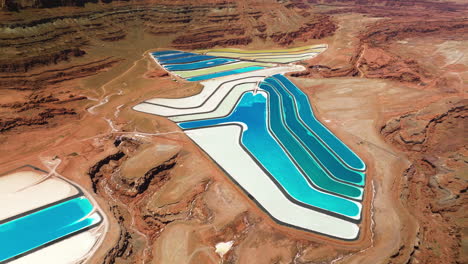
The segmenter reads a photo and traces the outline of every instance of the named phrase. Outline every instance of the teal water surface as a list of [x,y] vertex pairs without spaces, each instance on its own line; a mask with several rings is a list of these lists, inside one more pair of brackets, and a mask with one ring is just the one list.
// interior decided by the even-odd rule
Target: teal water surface
[[217,59],[213,59],[204,61],[190,63],[182,64],[171,64],[164,67],[168,70],[176,71],[187,70],[194,70],[211,67],[222,65],[231,62],[238,61],[234,59],[216,58]]
[[220,72],[204,75],[193,77],[186,79],[189,81],[199,81],[206,80],[214,78],[226,76],[236,74],[242,73],[259,70],[263,69],[266,67],[256,66],[250,66],[248,67]]
[[184,58],[193,56],[197,56],[201,54],[183,52],[181,53],[173,54],[157,58],[159,59],[160,64],[164,64],[165,61],[167,61],[175,59]]
[[298,169],[279,144],[270,134],[267,126],[270,121],[268,117],[267,102],[265,95],[249,92],[243,95],[241,99],[230,114],[225,117],[203,120],[184,122],[177,124],[184,129],[190,129],[215,125],[240,122],[245,124],[249,129],[242,131],[241,143],[259,164],[265,168],[282,189],[288,193],[293,199],[307,205],[324,210],[336,213],[350,218],[359,219],[361,210],[360,205],[353,201],[318,190],[311,186],[299,169]]
[[332,179],[320,166],[312,156],[301,144],[291,131],[286,127],[285,120],[293,127],[294,123],[294,110],[291,105],[286,104],[281,99],[276,90],[266,83],[261,83],[260,87],[269,93],[269,101],[270,125],[273,133],[283,145],[285,149],[298,164],[298,165],[302,170],[312,181],[315,185],[324,190],[352,198],[358,199],[362,198],[363,190],[358,187],[349,185]]
[[5,223],[0,225],[0,262],[7,260],[58,239],[100,222],[101,218],[98,213],[89,215],[93,211],[93,206],[87,198],[83,197],[78,197],[52,206]]
[[178,64],[187,63],[212,59],[217,58],[213,56],[201,55],[195,55],[197,56],[193,56],[181,58],[164,61],[162,64],[166,65],[169,64]]
[[294,97],[281,85],[277,79],[272,78],[268,78],[264,81],[270,85],[280,96],[285,113],[284,118],[288,127],[293,132],[303,145],[305,145],[311,155],[315,156],[319,163],[322,164],[327,172],[334,177],[343,181],[359,185],[364,185],[364,173],[362,172],[353,170],[344,165],[342,161],[335,156],[316,136],[314,132],[303,123],[298,114],[297,104]]
[[310,103],[306,94],[305,94],[287,78],[282,75],[278,74],[273,76],[275,78],[279,80],[284,86],[295,98],[297,102],[299,116],[311,130],[315,132],[318,136],[329,148],[333,152],[349,166],[353,169],[358,170],[365,170],[367,165],[348,147],[321,123],[315,116]]
[[178,53],[182,53],[182,51],[172,50],[166,50],[164,51],[152,52],[151,55],[156,58],[163,57],[167,55],[178,54]]

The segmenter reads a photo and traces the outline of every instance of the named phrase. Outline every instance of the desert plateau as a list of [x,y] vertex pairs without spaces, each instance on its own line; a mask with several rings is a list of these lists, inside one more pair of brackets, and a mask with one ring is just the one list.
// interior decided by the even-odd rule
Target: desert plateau
[[460,0],[198,0],[0,0],[0,263],[199,264],[457,264],[468,263],[468,23],[468,2]]

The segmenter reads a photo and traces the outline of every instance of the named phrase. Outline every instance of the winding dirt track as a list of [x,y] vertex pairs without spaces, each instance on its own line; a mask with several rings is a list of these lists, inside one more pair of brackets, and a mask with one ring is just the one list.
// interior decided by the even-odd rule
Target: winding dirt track
[[[324,4],[303,4],[296,2],[287,8],[277,2],[269,8],[261,4],[250,5],[244,0],[237,8],[224,4],[210,14],[210,6],[191,5],[191,28],[185,27],[184,22],[176,23],[175,30],[186,31],[181,36],[159,37],[156,26],[170,21],[167,17],[149,16],[137,8],[131,13],[125,3],[112,3],[112,18],[98,19],[104,26],[89,34],[82,18],[97,11],[77,8],[29,9],[18,13],[40,18],[57,17],[56,10],[72,14],[76,11],[81,18],[70,23],[72,31],[64,31],[47,22],[47,34],[39,35],[28,25],[16,35],[32,56],[39,55],[50,66],[37,65],[19,53],[6,62],[8,71],[15,62],[19,70],[26,70],[23,80],[7,79],[6,85],[19,89],[1,90],[2,117],[22,117],[40,113],[49,118],[25,119],[0,134],[0,151],[7,154],[0,157],[2,170],[25,164],[42,165],[41,157],[58,157],[63,161],[56,171],[91,192],[93,185],[88,169],[119,151],[126,152],[129,160],[147,145],[177,145],[182,149],[174,167],[137,198],[128,198],[121,193],[127,190],[113,182],[124,160],[112,160],[101,170],[103,187],[93,196],[109,218],[109,232],[89,262],[162,263],[176,259],[183,263],[217,263],[222,262],[267,264],[276,262],[313,263],[445,263],[465,262],[458,234],[461,199],[450,200],[452,207],[439,207],[438,200],[446,190],[459,195],[463,186],[458,180],[456,166],[450,168],[456,174],[435,174],[431,166],[444,170],[467,155],[452,142],[462,134],[450,126],[462,120],[451,112],[434,114],[430,107],[445,98],[463,98],[467,63],[460,54],[466,54],[466,18],[466,5],[463,1],[449,2],[418,1],[409,6],[399,6],[400,2],[384,1],[392,4],[384,7],[371,2],[350,0]],[[201,86],[173,80],[145,54],[151,46],[168,47],[177,38],[181,47],[219,45],[226,41],[243,46],[252,34],[248,50],[308,40],[306,44],[328,43],[329,51],[306,63],[307,70],[294,80],[308,95],[323,121],[370,164],[365,203],[370,212],[364,216],[362,240],[352,243],[343,243],[276,225],[215,166],[212,161],[191,143],[174,124],[162,118],[136,113],[130,107],[150,98],[160,97],[169,98],[184,97],[199,93]],[[424,134],[429,142],[422,146],[401,143],[398,138],[406,138],[426,124],[425,110],[430,112],[429,119],[443,117]],[[235,245],[221,260],[215,252],[215,243],[233,240]],[[190,43],[194,36],[207,36],[214,27],[224,29],[214,41]],[[294,31],[308,21],[314,21],[316,15],[328,20],[303,33]],[[134,150],[116,147],[114,143],[125,138],[143,145]],[[177,0],[170,9],[170,14],[180,19],[177,6],[186,4]],[[74,44],[75,55],[63,51],[65,41]],[[16,16],[1,11],[6,23],[13,23]],[[249,24],[243,35],[235,36],[238,25]],[[174,245],[181,246],[183,251],[164,255]],[[390,132],[383,139],[381,129],[385,124]],[[58,69],[67,69],[62,77],[54,76]],[[51,62],[57,54],[61,56],[57,66]],[[326,33],[316,41],[310,38],[321,32]],[[107,25],[119,28],[122,32],[109,31]],[[43,40],[46,50],[34,48]],[[2,39],[2,45],[12,45],[9,38]],[[78,35],[90,42],[85,48]],[[219,23],[208,20],[220,19],[217,14],[225,15]],[[53,98],[57,91],[65,91],[61,97]],[[20,90],[34,86],[34,93]],[[104,41],[98,35],[111,38],[113,42]],[[445,247],[432,241],[447,241]],[[89,98],[70,97],[78,93]],[[49,108],[60,109],[54,112],[41,110]],[[450,152],[457,152],[458,156],[450,158]],[[154,215],[148,213],[148,208],[157,211]],[[145,244],[142,233],[151,241]]]

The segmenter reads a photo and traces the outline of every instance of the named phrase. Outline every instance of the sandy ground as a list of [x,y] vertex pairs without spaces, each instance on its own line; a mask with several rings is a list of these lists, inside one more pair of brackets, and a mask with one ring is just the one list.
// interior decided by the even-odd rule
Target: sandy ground
[[[402,240],[411,233],[416,232],[416,224],[401,205],[398,198],[399,177],[409,164],[408,159],[383,141],[378,130],[380,118],[386,112],[398,111],[403,98],[404,102],[413,101],[431,100],[435,94],[392,84],[384,81],[376,80],[372,81],[341,78],[321,80],[309,80],[297,78],[292,80],[307,93],[319,116],[339,138],[345,140],[369,165],[368,181],[366,185],[368,195],[375,187],[375,199],[372,205],[372,220],[375,226],[373,231],[370,235],[373,241],[372,245],[364,251],[344,257],[340,262],[345,263],[379,263],[378,259],[387,258],[381,252],[393,252],[397,250]],[[370,204],[364,205],[369,208]]]
[[[107,142],[116,136],[123,135],[134,136],[147,134],[151,138],[172,138],[184,142],[184,148],[196,149],[185,136],[177,134],[178,128],[168,120],[158,117],[150,117],[145,114],[136,112],[130,108],[137,103],[150,98],[161,97],[182,97],[199,93],[199,88],[190,83],[182,83],[176,82],[167,77],[160,79],[156,82],[145,77],[147,72],[152,70],[155,64],[147,55],[128,64],[129,68],[123,69],[101,85],[102,92],[101,100],[102,104],[83,116],[79,122],[81,129],[75,129],[75,124],[49,128],[46,134],[42,131],[38,130],[14,136],[16,140],[2,146],[2,150],[12,152],[11,156],[2,159],[2,166],[7,167],[20,162],[27,162],[33,164],[40,164],[38,157],[64,157],[63,162],[58,169],[61,174],[91,190],[91,182],[86,175],[88,170],[99,158],[110,154],[114,151],[104,147]],[[257,225],[260,230],[274,229],[268,232],[280,232],[284,236],[321,242],[326,241],[337,247],[339,251],[354,250],[367,247],[370,243],[371,233],[368,229],[370,225],[370,214],[367,210],[364,215],[360,240],[352,243],[344,243],[278,225],[265,214],[231,182],[214,165],[210,165],[214,171],[212,175],[217,181],[209,190],[221,189],[231,194],[234,190],[236,202],[230,198],[229,207],[220,204],[219,197],[206,194],[206,203],[214,203],[212,208],[218,208],[216,212],[218,229],[222,229],[223,218],[230,222],[237,215],[247,208],[260,217],[262,224]],[[93,256],[96,260],[104,257],[117,241],[120,229],[108,206],[109,201],[105,201],[100,196],[95,196],[97,201],[109,217],[110,229],[101,249]],[[159,245],[171,243],[181,243],[177,236],[173,236],[171,230],[178,230],[173,227],[167,229],[161,234],[168,239],[157,239],[153,248],[159,253]],[[371,188],[372,184],[367,184],[366,196],[364,200],[364,208],[370,209]],[[39,134],[45,140],[22,144],[25,138],[37,137]],[[241,253],[243,247],[234,243],[235,253],[246,257],[251,253]],[[350,139],[346,137],[342,138],[356,150],[355,138]],[[368,179],[372,179],[374,174],[371,160],[367,158],[366,163],[371,164]],[[203,230],[195,225],[188,230],[195,230],[202,236],[206,236]],[[210,251],[214,259],[219,258],[212,244]],[[338,251],[332,248],[325,249],[333,255]],[[373,156],[364,151],[358,153],[366,157]],[[374,118],[379,117],[372,109],[365,112],[374,114]],[[373,123],[366,119],[367,128]],[[159,259],[164,256],[154,253],[155,257]],[[199,245],[207,248],[206,241]],[[322,114],[321,108],[317,108],[320,117]],[[159,262],[156,258],[154,263],[168,263],[163,261]],[[89,107],[97,102],[89,101]],[[21,155],[17,152],[9,149],[21,150]],[[287,243],[292,243],[285,238],[281,238]],[[333,131],[341,137],[340,131]],[[386,164],[385,167],[389,168],[394,166]],[[178,87],[170,91],[169,87]],[[323,246],[319,246],[320,250],[325,250]],[[257,236],[247,235],[253,239]],[[389,207],[386,201],[384,208]],[[230,208],[225,211],[219,208]],[[303,84],[297,83],[303,89]],[[359,107],[358,112],[364,111]],[[181,257],[186,253],[180,252]],[[375,131],[373,136],[378,137]],[[259,231],[258,235],[265,234]],[[233,210],[233,206],[238,209]]]
[[[0,156],[0,165],[4,172],[24,164],[32,164],[45,169],[44,157],[50,160],[57,156],[63,160],[56,171],[81,185],[93,195],[109,219],[110,226],[102,246],[89,263],[102,263],[119,242],[121,231],[125,229],[131,234],[132,253],[123,250],[124,257],[117,259],[119,263],[181,263],[217,263],[221,261],[215,247],[218,242],[234,241],[232,248],[222,259],[243,263],[273,263],[288,263],[295,258],[299,262],[328,263],[335,259],[335,263],[386,263],[389,257],[397,252],[401,244],[415,245],[417,224],[400,203],[400,178],[409,161],[405,155],[385,143],[378,130],[388,116],[417,110],[424,104],[437,101],[443,96],[438,92],[385,80],[341,77],[343,78],[316,79],[294,78],[294,82],[307,93],[318,115],[325,124],[364,159],[369,166],[364,201],[365,208],[360,241],[346,243],[278,225],[263,212],[238,188],[168,119],[135,112],[132,107],[150,98],[178,98],[198,94],[202,88],[196,83],[188,83],[164,74],[146,54],[155,45],[150,38],[142,38],[137,47],[129,39],[111,49],[102,46],[89,53],[91,59],[104,54],[126,54],[126,60],[106,71],[91,77],[61,84],[91,98],[78,103],[77,108],[86,108],[90,111],[81,112],[78,119],[72,122],[61,121],[60,125],[52,125],[46,128],[31,127],[24,133],[8,132],[0,136],[0,152],[9,154]],[[95,194],[88,172],[97,162],[116,152],[112,142],[123,136],[147,140],[156,145],[175,145],[183,149],[179,163],[170,174],[172,178],[161,187],[156,186],[144,196],[152,208],[168,208],[172,205],[201,204],[190,208],[199,213],[187,211],[175,220],[171,218],[162,228],[152,227],[159,232],[151,241],[140,232],[148,231],[135,221],[135,202],[121,201],[115,191],[110,189],[108,194]],[[360,28],[380,19],[358,15],[344,15],[341,19],[345,21],[335,37],[322,39],[314,44],[327,42],[330,49],[311,61],[325,61],[332,67],[348,61],[352,58]],[[461,42],[437,42],[440,51],[429,47],[430,39],[417,44],[422,53],[429,51],[441,57],[434,57],[437,66],[446,64],[449,80],[458,85],[466,78],[464,68],[458,64],[464,63],[459,51],[464,49]],[[208,178],[211,182],[201,198],[185,201],[182,197],[189,197],[193,189]],[[407,46],[415,41],[408,39],[408,43],[399,43],[394,45]],[[463,94],[462,86],[456,86],[456,93]],[[2,101],[12,97],[3,92]],[[204,218],[192,215],[204,215],[203,210],[209,211]],[[117,217],[116,210],[120,210],[122,219]]]

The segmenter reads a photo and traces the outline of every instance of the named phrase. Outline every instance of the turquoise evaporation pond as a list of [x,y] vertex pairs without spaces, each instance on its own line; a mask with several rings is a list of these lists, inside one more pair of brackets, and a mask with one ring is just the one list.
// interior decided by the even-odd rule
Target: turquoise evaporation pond
[[87,216],[93,211],[93,206],[87,198],[83,197],[78,197],[64,202],[13,220],[0,225],[0,262],[4,261],[31,250],[50,242],[93,225],[101,221],[101,217],[97,213]]
[[238,60],[232,59],[218,58],[214,59],[192,63],[182,64],[172,64],[164,67],[168,70],[176,71],[185,70],[195,70],[203,68],[218,66],[226,63],[238,61]]
[[166,51],[152,52],[151,55],[156,58],[157,58],[172,54],[183,53],[182,51],[172,50],[164,50]]
[[283,149],[268,131],[267,100],[265,96],[261,94],[254,95],[251,91],[243,95],[231,114],[226,117],[196,121],[184,122],[177,124],[183,129],[187,129],[210,126],[229,123],[237,123],[241,122],[247,125],[248,129],[242,132],[241,142],[256,160],[270,173],[273,178],[288,194],[293,199],[307,205],[355,219],[360,219],[361,207],[359,203],[315,189],[308,182],[304,176],[285,153]]
[[[294,109],[288,109],[288,105],[281,101],[278,93],[267,84],[261,83],[259,87],[263,89],[269,93],[269,110],[271,118],[270,123],[271,129],[281,143],[282,143],[286,150],[298,164],[298,165],[311,181],[317,186],[323,190],[348,197],[358,199],[362,198],[363,192],[361,188],[356,187],[332,179],[320,166],[287,128],[282,118],[291,119],[295,119],[294,113]],[[288,123],[300,122],[297,120]]]
[[323,140],[336,155],[342,159],[347,165],[356,170],[365,170],[366,166],[364,162],[350,149],[339,139],[331,132],[316,118],[314,114],[307,96],[302,91],[283,75],[278,74],[272,76],[279,80],[286,88],[290,92],[294,95],[298,106],[298,112],[302,120]]
[[211,59],[217,58],[213,56],[201,55],[196,55],[198,56],[193,56],[170,60],[166,61],[160,63],[164,65],[169,64],[178,64],[194,62],[199,61]]
[[321,163],[330,174],[339,179],[353,184],[364,185],[364,173],[347,168],[340,159],[339,159],[326,147],[321,142],[308,127],[303,124],[298,116],[295,99],[279,82],[279,81],[273,78],[267,78],[264,83],[270,93],[274,89],[280,96],[285,114],[283,115],[287,125],[299,139],[301,143],[307,147],[308,151],[314,155],[319,163]]
[[184,52],[180,53],[172,54],[166,56],[160,57],[158,59],[162,65],[165,61],[176,59],[188,57],[195,56],[199,56],[200,54]]
[[242,73],[263,69],[266,67],[258,66],[250,66],[248,67],[220,72],[204,75],[193,77],[186,79],[189,81],[201,81],[219,77]]

